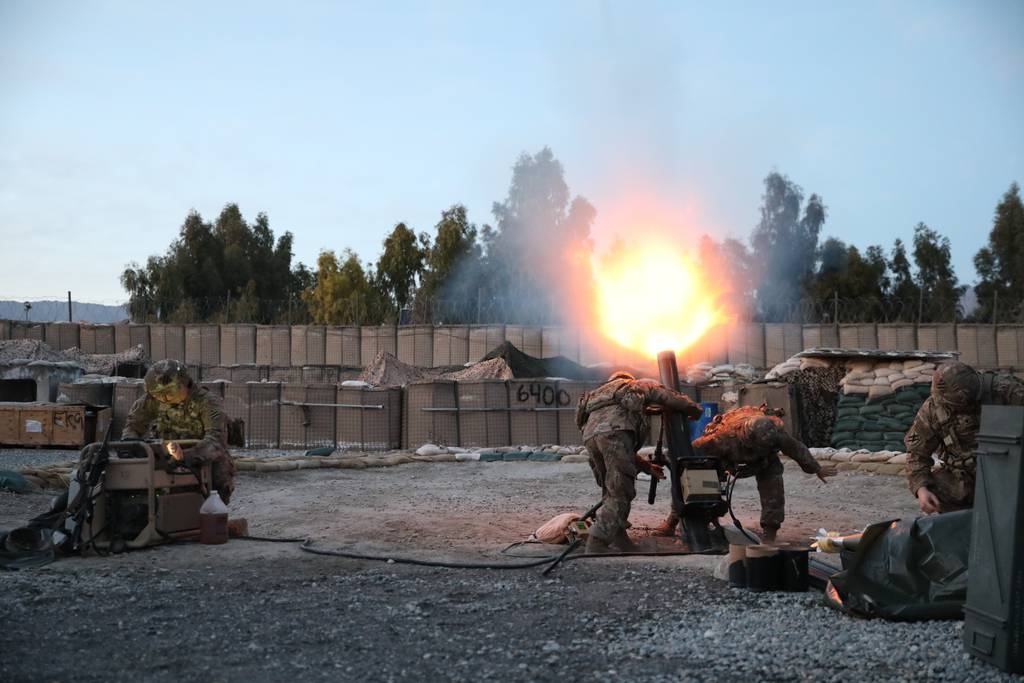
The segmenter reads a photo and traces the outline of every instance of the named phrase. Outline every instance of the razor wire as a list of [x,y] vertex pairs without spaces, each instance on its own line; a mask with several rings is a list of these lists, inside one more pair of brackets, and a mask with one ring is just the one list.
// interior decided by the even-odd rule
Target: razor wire
[[[130,322],[188,324],[219,323],[303,325],[312,324],[341,325],[412,324],[492,324],[561,325],[578,323],[578,317],[570,314],[579,301],[567,303],[554,296],[526,296],[525,292],[497,295],[482,291],[454,297],[416,295],[405,309],[355,296],[318,311],[300,297],[265,299],[221,297],[160,299],[134,298],[123,305]],[[826,297],[771,300],[754,294],[728,300],[725,304],[738,322],[818,324],[893,323],[963,323],[1024,324],[1024,298],[978,297],[972,300],[929,297],[906,299],[891,297]],[[61,307],[54,305],[54,320],[63,320]],[[700,294],[690,295],[679,293],[680,297],[699,298]]]

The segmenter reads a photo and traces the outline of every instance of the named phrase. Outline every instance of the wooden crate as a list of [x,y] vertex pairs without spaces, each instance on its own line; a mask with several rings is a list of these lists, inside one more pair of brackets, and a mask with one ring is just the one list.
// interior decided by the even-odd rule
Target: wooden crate
[[36,403],[0,403],[0,444],[7,446],[43,446],[80,448],[86,444],[102,438],[110,423],[112,413],[109,408],[94,408],[79,404]]

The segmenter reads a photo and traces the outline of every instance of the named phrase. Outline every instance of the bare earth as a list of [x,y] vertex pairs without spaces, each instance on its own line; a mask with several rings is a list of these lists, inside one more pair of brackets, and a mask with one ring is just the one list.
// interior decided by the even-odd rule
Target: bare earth
[[[314,556],[293,545],[233,540],[225,546],[171,545],[117,556],[64,559],[40,569],[0,574],[0,680],[401,680],[727,680],[752,677],[776,680],[1010,680],[963,655],[959,622],[898,624],[850,619],[821,605],[819,594],[755,594],[731,588],[711,576],[714,557],[589,559],[567,563],[545,578],[538,570],[452,570]],[[248,518],[252,535],[309,537],[324,547],[434,559],[516,562],[498,552],[559,512],[586,510],[599,495],[586,464],[518,463],[421,463],[367,470],[316,470],[240,475],[231,514]],[[898,477],[842,473],[827,486],[795,469],[787,469],[788,513],[782,536],[796,541],[820,527],[851,532],[873,521],[915,513],[914,501]],[[13,527],[46,508],[47,496],[0,493],[0,527]],[[646,482],[639,482],[631,532],[641,540],[666,511],[664,495],[653,508],[646,504]],[[739,483],[735,504],[741,521],[756,528],[757,506],[753,482]]]

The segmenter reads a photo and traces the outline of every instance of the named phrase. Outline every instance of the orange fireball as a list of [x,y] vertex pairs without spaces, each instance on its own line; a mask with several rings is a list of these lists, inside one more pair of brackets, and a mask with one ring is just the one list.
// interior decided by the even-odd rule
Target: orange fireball
[[612,256],[593,262],[597,326],[603,335],[624,348],[652,357],[661,351],[669,350],[682,352],[697,342],[712,329],[730,323],[734,317],[721,300],[724,292],[714,284],[723,274],[714,272],[714,264],[698,264],[679,248],[667,242],[649,242],[624,247]]

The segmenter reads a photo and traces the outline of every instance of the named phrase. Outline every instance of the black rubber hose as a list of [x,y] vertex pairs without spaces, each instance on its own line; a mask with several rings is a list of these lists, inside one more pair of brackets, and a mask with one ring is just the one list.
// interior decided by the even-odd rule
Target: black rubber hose
[[372,555],[339,550],[333,550],[314,548],[312,540],[305,540],[299,548],[303,551],[318,555],[342,557],[349,559],[390,562],[421,566],[460,569],[522,569],[536,567],[552,563],[556,565],[562,561],[582,543],[578,540],[571,544],[560,555],[546,557],[526,562],[516,563],[495,563],[449,562],[397,557],[385,555]]

